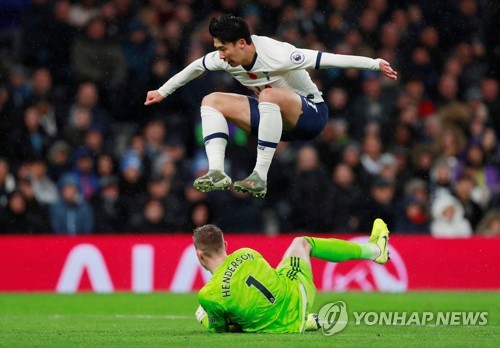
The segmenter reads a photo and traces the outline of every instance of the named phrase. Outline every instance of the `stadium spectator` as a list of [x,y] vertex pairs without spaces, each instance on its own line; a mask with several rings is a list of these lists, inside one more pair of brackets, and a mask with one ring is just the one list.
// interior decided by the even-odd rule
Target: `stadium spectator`
[[94,163],[94,159],[91,152],[88,148],[84,147],[80,147],[73,152],[73,168],[72,173],[77,179],[80,184],[80,188],[82,192],[83,196],[86,201],[91,201],[94,196],[99,190],[99,178],[95,172]]
[[500,191],[500,171],[496,165],[486,162],[486,158],[483,150],[480,144],[471,144],[465,151],[465,159],[457,164],[454,173],[455,177],[465,174],[469,175],[475,180],[474,191],[474,199],[483,207],[487,207],[490,199],[492,195]]
[[50,148],[48,152],[47,158],[48,172],[49,177],[56,183],[64,173],[70,171],[71,167],[70,161],[71,151],[71,147],[67,142],[63,140],[59,140],[54,143]]
[[107,37],[107,30],[105,21],[100,17],[92,17],[86,24],[83,34],[75,39],[71,51],[71,60],[77,82],[90,80],[101,88],[105,104],[114,105],[115,100],[113,98],[125,80],[127,73],[127,68],[124,56],[118,43]]
[[500,165],[500,145],[497,140],[497,137],[494,130],[490,127],[486,127],[482,133],[480,138],[480,142],[481,146],[485,153],[485,159],[486,163],[489,163],[495,165]]
[[454,193],[455,197],[459,200],[464,210],[464,214],[465,218],[469,221],[473,230],[475,230],[479,221],[482,217],[484,213],[482,207],[478,203],[474,201],[473,196],[473,191],[476,184],[474,178],[466,174],[462,174],[455,182]]
[[131,218],[130,225],[131,232],[148,233],[163,233],[175,231],[175,227],[168,224],[165,220],[165,206],[160,200],[152,198],[145,202],[142,210]]
[[358,212],[362,206],[362,202],[365,196],[365,193],[359,184],[352,168],[344,163],[340,163],[332,170],[332,182],[329,189],[328,196],[330,200],[328,202],[330,206],[326,216],[329,220],[328,228],[335,232],[356,232],[360,230],[361,222]]
[[488,76],[484,76],[481,82],[480,86],[482,97],[487,108],[489,113],[492,124],[496,132],[497,137],[500,137],[500,121],[498,117],[493,117],[496,115],[500,115],[500,98],[499,83],[498,79],[492,78]]
[[411,196],[404,196],[399,204],[398,213],[396,216],[394,225],[392,228],[393,231],[403,234],[425,234],[429,233],[429,222],[430,218],[426,206],[424,202]]
[[351,167],[356,177],[356,179],[364,191],[368,191],[371,179],[371,175],[369,173],[364,167],[361,162],[361,147],[357,141],[351,141],[343,148],[341,156],[341,162],[346,164]]
[[441,195],[448,195],[452,194],[454,183],[453,170],[451,166],[457,161],[454,158],[450,160],[442,159],[438,159],[434,165],[431,174],[430,189],[430,193],[431,201],[433,201]]
[[23,47],[22,45],[23,60],[30,65],[40,66],[48,63],[51,53],[47,44],[45,29],[50,26],[52,19],[52,5],[50,0],[35,0],[37,1],[32,1],[23,16],[23,24],[22,28],[23,38]]
[[94,229],[96,233],[117,233],[130,231],[131,227],[127,224],[129,211],[121,198],[118,177],[110,175],[101,177],[99,185],[100,189],[98,194],[92,202],[92,206],[95,213],[95,225]]
[[322,132],[319,137],[315,139],[314,143],[321,161],[327,171],[331,171],[334,165],[339,162],[339,158],[343,149],[351,140],[351,139],[348,133],[348,122],[344,119],[340,118],[338,119],[330,119],[326,124]]
[[427,182],[431,182],[432,171],[437,151],[433,145],[421,143],[414,146],[411,151],[412,151],[411,158],[412,166],[411,176],[419,178]]
[[383,152],[383,147],[382,140],[379,135],[379,129],[374,133],[370,133],[366,134],[363,138],[362,152],[361,156],[360,161],[364,169],[368,173],[373,177],[377,176],[380,171],[380,164],[379,160]]
[[51,227],[56,234],[65,235],[69,235],[90,234],[94,229],[94,213],[90,204],[84,200],[80,192],[78,179],[72,174],[69,173],[62,176],[59,182],[60,194],[60,199],[50,206]]
[[129,150],[123,157],[120,163],[120,192],[125,205],[127,206],[130,212],[138,212],[142,210],[142,206],[143,200],[137,198],[146,195],[146,179],[143,173],[143,165],[141,159],[134,150]]
[[26,201],[23,195],[20,191],[15,190],[9,194],[7,206],[4,209],[0,210],[0,233],[13,234],[19,233],[28,234],[34,232],[34,228],[27,216],[28,212]]
[[115,160],[111,154],[103,152],[98,155],[96,163],[96,170],[97,174],[100,178],[108,176],[116,175],[117,174],[117,170],[116,169],[117,165]]
[[[72,124],[78,127],[83,133],[90,128],[95,128],[101,131],[104,136],[107,136],[110,129],[110,124],[111,120],[108,113],[105,108],[101,106],[100,99],[100,94],[96,84],[92,82],[84,82],[78,85],[75,99],[69,108],[66,122],[67,126]],[[83,121],[78,119],[79,116],[75,113],[79,110],[85,110],[88,114],[88,118]]]
[[298,150],[296,164],[292,182],[300,183],[300,185],[294,188],[291,193],[290,199],[293,209],[290,216],[294,230],[299,231],[305,231],[308,227],[318,232],[324,232],[328,231],[328,222],[329,212],[331,208],[328,193],[329,180],[319,161],[318,154],[314,147],[310,145],[305,145]]
[[178,230],[187,225],[189,207],[186,201],[172,190],[172,181],[160,175],[153,175],[147,184],[147,188],[148,198],[159,200],[163,205],[165,209],[164,217],[165,223],[173,229]]
[[360,215],[360,220],[359,231],[366,231],[370,229],[370,216],[378,216],[382,217],[389,227],[394,225],[396,214],[396,204],[397,202],[395,196],[396,191],[395,182],[387,180],[377,176],[373,179],[368,193],[368,197],[364,199],[359,213]]
[[460,203],[456,198],[449,194],[443,193],[438,196],[431,205],[432,217],[432,221],[430,225],[430,229],[432,236],[437,237],[449,238],[458,237],[468,237],[472,235],[472,227],[468,220],[465,220],[464,211]]
[[59,135],[61,124],[60,115],[59,115],[61,107],[59,98],[53,88],[53,77],[51,72],[46,68],[38,68],[33,73],[31,81],[32,94],[27,104],[36,108],[40,115],[39,120],[40,125],[48,136],[55,138]]
[[185,231],[190,231],[194,229],[211,223],[213,219],[213,215],[211,205],[205,201],[201,201],[194,204],[190,207],[190,215],[189,213],[190,220],[187,226],[182,229]]
[[26,219],[31,227],[33,233],[40,233],[47,234],[52,232],[50,224],[50,218],[49,213],[48,206],[38,201],[35,194],[31,180],[21,178],[18,182],[18,186],[20,191],[23,195],[25,200],[26,206]]
[[99,14],[99,8],[96,0],[83,0],[76,3],[72,4],[70,9],[69,16],[69,23],[79,28],[83,28],[91,19]]
[[155,56],[155,48],[154,41],[149,37],[146,25],[140,21],[136,20],[132,20],[127,24],[128,34],[122,46],[122,50],[127,64],[128,76],[130,83],[144,82],[144,77],[149,73]]
[[9,171],[10,167],[9,163],[6,159],[0,158],[0,209],[6,207],[8,202],[8,197],[10,193],[14,191],[16,187],[16,183],[15,178]]
[[381,155],[378,161],[380,168],[378,175],[381,178],[391,182],[395,182],[395,199],[399,199],[402,193],[403,187],[403,182],[398,180],[399,172],[399,167],[395,155],[391,153],[387,152]]
[[[77,25],[72,19],[75,13],[69,0],[58,0],[54,3],[53,10],[53,17],[49,25],[45,39],[50,52],[49,61],[47,65],[53,73],[58,83],[71,84],[73,68],[71,64],[71,48],[78,32]],[[60,87],[58,92],[65,90]]]
[[47,166],[46,162],[41,159],[36,159],[28,162],[28,178],[31,182],[35,196],[38,202],[45,205],[49,205],[55,203],[59,197],[59,193],[56,185],[52,179],[48,176],[47,171]]
[[476,234],[486,236],[500,236],[500,211],[496,210],[491,210],[486,213],[479,223],[475,231]]
[[9,157],[12,164],[16,166],[25,161],[36,158],[44,158],[54,139],[45,132],[40,123],[40,113],[38,109],[34,107],[29,107],[24,111],[23,124],[8,135],[9,139],[8,146]]
[[384,90],[377,73],[372,71],[364,71],[360,73],[362,93],[352,99],[351,114],[349,118],[350,126],[349,128],[352,135],[357,139],[363,138],[367,133],[368,127],[374,127],[377,129],[385,129],[389,125],[390,117],[395,113],[393,101],[395,97],[390,91]]

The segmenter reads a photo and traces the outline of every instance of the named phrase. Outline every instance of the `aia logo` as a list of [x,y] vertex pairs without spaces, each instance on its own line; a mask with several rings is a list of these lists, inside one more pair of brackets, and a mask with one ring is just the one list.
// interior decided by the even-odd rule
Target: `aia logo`
[[[370,260],[342,263],[328,263],[325,268],[323,274],[323,290],[327,291],[331,290],[336,291],[358,290],[367,291],[378,291],[401,292],[406,291],[408,287],[408,276],[406,266],[400,254],[389,244],[391,259],[386,265],[380,265]],[[349,240],[356,243],[367,243],[369,237],[356,237]]]
[[253,74],[255,73],[247,72],[247,76],[252,79],[254,80],[257,79],[257,75]]
[[305,60],[305,56],[302,52],[298,51],[294,51],[291,55],[290,58],[292,62],[292,63],[296,64],[300,64],[301,63]]

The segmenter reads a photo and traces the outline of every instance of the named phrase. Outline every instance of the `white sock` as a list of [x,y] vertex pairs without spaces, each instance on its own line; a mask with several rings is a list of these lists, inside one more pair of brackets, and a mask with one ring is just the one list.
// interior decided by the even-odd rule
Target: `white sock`
[[258,136],[257,157],[255,169],[254,169],[264,181],[267,181],[267,175],[277,146],[280,140],[282,132],[282,118],[279,107],[277,104],[266,102],[260,102],[258,106],[260,114],[260,121],[258,131]]
[[381,255],[381,251],[377,244],[373,243],[368,243],[364,244],[360,244],[362,251],[362,259],[365,259],[374,260]]
[[206,153],[208,158],[209,166],[209,170],[218,170],[224,172],[224,164],[225,150],[229,136],[228,124],[222,113],[212,107],[206,106],[201,106],[202,131],[204,140]]

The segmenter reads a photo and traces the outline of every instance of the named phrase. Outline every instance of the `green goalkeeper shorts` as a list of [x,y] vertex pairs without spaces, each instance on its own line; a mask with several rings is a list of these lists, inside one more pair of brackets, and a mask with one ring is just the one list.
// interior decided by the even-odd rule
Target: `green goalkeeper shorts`
[[299,257],[287,257],[282,260],[276,269],[280,276],[285,276],[292,281],[296,281],[300,284],[302,284],[305,290],[307,298],[307,313],[309,313],[314,301],[315,296],[317,291],[313,281],[313,275],[311,267],[305,260]]

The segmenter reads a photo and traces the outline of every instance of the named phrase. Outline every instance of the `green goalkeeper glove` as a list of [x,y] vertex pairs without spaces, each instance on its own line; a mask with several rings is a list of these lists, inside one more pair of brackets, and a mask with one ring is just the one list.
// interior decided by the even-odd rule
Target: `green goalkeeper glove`
[[305,331],[316,331],[320,329],[321,329],[322,326],[317,314],[315,313],[312,313],[308,314],[305,327]]
[[208,316],[206,312],[200,304],[195,314],[196,318],[204,327],[208,329]]

